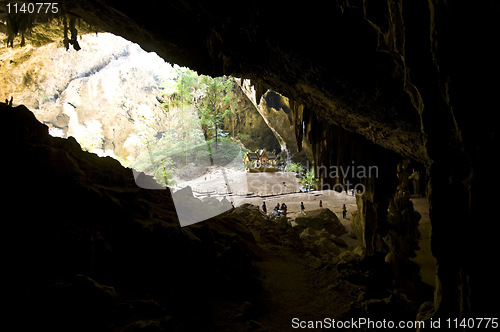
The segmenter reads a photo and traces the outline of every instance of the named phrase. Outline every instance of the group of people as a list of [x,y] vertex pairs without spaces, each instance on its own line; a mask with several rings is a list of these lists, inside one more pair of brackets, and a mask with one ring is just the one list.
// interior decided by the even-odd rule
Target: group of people
[[[278,202],[277,204],[274,208],[274,214],[277,215],[281,215],[286,216],[287,210],[287,206],[284,202],[280,205]],[[343,204],[342,209],[343,218],[345,219],[347,210],[345,204]],[[267,213],[267,207],[265,202],[263,202],[262,206],[262,210],[266,215]],[[300,204],[300,209],[301,213],[305,214],[304,210],[306,210],[302,201]],[[322,208],[322,200],[320,200],[319,205],[320,208]]]
[[[287,205],[284,203],[281,204],[277,203],[273,210],[275,215],[281,215],[286,216],[287,212]],[[262,211],[267,214],[267,207],[265,203],[266,202],[263,202],[262,207]]]
[[[286,216],[287,212],[287,205],[284,203],[281,204],[277,203],[273,210],[275,215],[281,215]],[[262,207],[262,211],[267,214],[267,207],[265,203],[266,202],[263,202]],[[301,213],[305,213],[304,211],[305,209],[303,202],[302,201],[300,205]]]

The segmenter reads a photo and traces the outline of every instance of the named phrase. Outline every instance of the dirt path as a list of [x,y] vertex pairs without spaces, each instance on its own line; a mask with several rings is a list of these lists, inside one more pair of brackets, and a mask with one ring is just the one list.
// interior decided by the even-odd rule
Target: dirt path
[[277,331],[292,330],[292,318],[298,318],[302,320],[322,320],[326,318],[338,318],[348,307],[350,303],[356,300],[356,286],[337,278],[332,266],[326,266],[318,268],[311,266],[314,258],[310,256],[305,256],[289,248],[266,244],[265,249],[267,254],[263,262],[257,263],[257,267],[265,276],[263,284],[264,288],[262,296],[256,312],[256,320],[268,331]]
[[[349,307],[350,303],[356,302],[359,291],[359,287],[337,277],[336,267],[332,265],[318,265],[315,258],[291,248],[272,244],[261,244],[264,253],[262,261],[254,263],[262,275],[263,292],[259,297],[250,301],[253,314],[242,321],[234,318],[244,306],[229,309],[222,317],[233,317],[229,319],[224,318],[219,321],[219,331],[243,329],[262,332],[284,331],[293,330],[292,319],[297,318],[303,321],[321,321],[325,318],[338,319]],[[329,190],[306,193],[296,193],[263,197],[255,196],[242,198],[239,204],[250,203],[261,207],[264,201],[269,212],[276,204],[285,202],[288,207],[288,214],[292,222],[300,212],[300,202],[304,202],[307,211],[318,209],[320,200],[323,208],[328,208],[335,213],[348,232],[351,230],[351,213],[357,209],[355,196]],[[418,227],[421,233],[420,248],[414,261],[421,269],[422,281],[434,287],[435,260],[430,251],[430,225],[427,198],[412,198],[415,209],[423,216]],[[276,188],[283,185],[283,174],[248,175],[240,172],[229,174],[232,189],[243,190],[245,184],[249,192],[257,188]],[[213,172],[205,181],[205,176],[189,184],[204,190],[215,190],[223,187],[221,172]],[[346,235],[342,236],[351,250],[360,243]],[[342,219],[342,207],[345,203],[347,210],[347,217]],[[292,187],[294,177],[284,181],[286,186]],[[340,248],[343,252],[348,248]]]

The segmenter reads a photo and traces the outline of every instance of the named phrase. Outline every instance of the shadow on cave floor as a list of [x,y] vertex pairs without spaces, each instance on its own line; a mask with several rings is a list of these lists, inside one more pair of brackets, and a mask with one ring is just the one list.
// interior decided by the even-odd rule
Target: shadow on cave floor
[[[9,126],[2,132],[4,141],[15,141],[4,152],[16,162],[17,174],[30,176],[6,176],[5,189],[9,194],[4,204],[16,213],[7,245],[16,249],[9,254],[8,271],[15,280],[12,289],[20,289],[14,305],[21,330],[49,329],[53,331],[111,331],[115,332],[154,331],[291,331],[293,319],[320,321],[326,318],[345,319],[360,317],[373,319],[414,320],[421,304],[433,296],[415,286],[413,294],[394,291],[392,270],[385,262],[385,252],[367,257],[359,250],[341,252],[331,241],[326,226],[323,238],[310,233],[300,236],[308,229],[294,229],[285,217],[267,217],[253,204],[244,204],[233,211],[187,227],[180,227],[169,190],[144,190],[136,186],[131,170],[123,168],[117,161],[83,151],[75,139],[50,138],[47,130],[24,105],[14,108],[0,102],[0,107]],[[47,211],[57,211],[46,218]]]
[[[392,271],[384,262],[384,254],[363,258],[349,251],[345,253],[337,260],[326,259],[314,251],[307,251],[312,248],[300,240],[293,229],[279,229],[279,220],[270,219],[265,225],[242,221],[254,234],[260,249],[261,259],[252,262],[259,272],[260,291],[241,297],[212,299],[208,301],[211,312],[206,314],[210,319],[210,326],[205,326],[205,331],[286,331],[294,329],[299,322],[312,322],[328,320],[319,330],[328,330],[330,319],[345,321],[362,318],[376,320],[391,319],[396,322],[406,320],[415,321],[420,304],[433,298],[432,290],[425,283],[417,284],[413,292],[403,294],[394,289],[392,282]],[[340,329],[346,331],[372,331],[364,328]]]
[[265,276],[263,283],[264,289],[261,298],[263,305],[261,309],[262,319],[270,331],[277,331],[286,329],[292,326],[292,319],[297,318],[304,320],[321,320],[325,318],[339,317],[348,308],[350,303],[356,301],[359,287],[343,280],[335,274],[333,265],[325,263],[318,263],[312,255],[305,255],[298,253],[292,253],[289,249],[279,246],[271,245],[267,247],[268,255],[266,260],[256,265]]
[[360,292],[363,288],[339,278],[334,265],[324,262],[320,263],[315,257],[285,246],[273,244],[260,245],[263,250],[263,260],[254,264],[260,272],[262,291],[249,296],[248,301],[240,301],[235,306],[233,300],[218,300],[214,299],[211,305],[213,311],[210,315],[212,327],[206,327],[208,331],[287,331],[292,329],[292,319],[297,318],[304,320],[319,320],[342,317],[349,308],[352,302],[356,302]]
[[435,273],[436,262],[435,257],[431,254],[430,243],[431,225],[429,217],[429,205],[427,197],[412,197],[411,200],[416,211],[420,213],[421,217],[418,228],[421,236],[420,235],[419,244],[420,250],[416,251],[416,257],[409,260],[416,264],[420,269],[420,275],[423,282],[433,288],[435,287],[435,279],[436,271]]

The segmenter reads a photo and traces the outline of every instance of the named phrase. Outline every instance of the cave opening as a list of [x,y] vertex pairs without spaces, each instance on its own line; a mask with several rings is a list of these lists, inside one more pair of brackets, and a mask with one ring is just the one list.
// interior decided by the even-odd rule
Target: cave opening
[[[301,248],[294,253],[279,248],[282,257],[271,257],[259,267],[272,274],[296,271],[301,264],[313,270],[320,268],[324,271],[317,281],[327,288],[352,292],[354,288],[362,286],[357,298],[366,301],[375,296],[393,296],[389,290],[367,289],[367,283],[376,280],[390,287],[387,267],[360,261],[366,242],[361,198],[365,193],[366,182],[378,178],[378,166],[368,166],[368,175],[362,172],[362,164],[355,172],[354,157],[339,151],[339,158],[352,158],[352,165],[336,168],[338,164],[314,166],[313,151],[297,153],[308,141],[297,142],[293,129],[294,113],[289,99],[272,90],[265,92],[256,104],[255,88],[239,78],[202,76],[187,68],[167,63],[153,53],[147,53],[138,46],[112,34],[99,32],[94,34],[80,34],[73,50],[64,42],[58,41],[33,48],[33,41],[27,45],[23,34],[19,49],[14,46],[15,38],[7,37],[11,50],[7,49],[2,60],[13,65],[4,70],[4,76],[9,77],[11,86],[22,77],[22,84],[3,98],[13,98],[16,104],[28,106],[39,121],[47,126],[49,135],[64,138],[73,137],[84,151],[117,159],[122,165],[154,177],[158,185],[178,188],[172,191],[177,217],[195,209],[202,210],[203,216],[182,226],[217,216],[208,212],[213,201],[197,207],[191,199],[175,200],[189,186],[194,199],[193,191],[220,199],[230,195],[229,182],[240,181],[239,177],[206,170],[207,166],[214,166],[213,155],[198,147],[210,141],[217,148],[217,140],[222,141],[220,164],[235,163],[229,168],[241,171],[241,151],[264,146],[287,151],[283,159],[300,175],[312,170],[313,179],[321,178],[321,183],[304,183],[306,195],[293,195],[300,186],[294,176],[279,175],[276,179],[255,177],[241,181],[246,184],[239,191],[246,196],[257,193],[254,200],[237,199],[236,205],[259,219],[266,219],[253,206],[266,202],[269,209],[286,201],[288,211],[277,217],[271,217],[271,224],[261,228],[255,224],[247,224],[259,245],[268,250],[278,250],[271,243]],[[206,123],[198,110],[210,102],[235,112],[225,121]],[[194,187],[208,178],[209,182],[222,182],[226,192]],[[207,96],[210,83],[222,99],[200,102]],[[314,221],[300,220],[302,215],[327,219],[329,223],[312,226]],[[279,293],[272,295],[273,301],[289,289],[276,289],[274,281],[266,286]],[[251,129],[233,127],[246,115]],[[352,216],[340,215],[345,201]],[[208,130],[202,127],[203,119],[205,127],[220,128],[208,137]],[[307,212],[298,213],[299,201],[307,207]],[[203,226],[196,225],[192,231],[197,237]],[[394,263],[394,256],[389,253],[385,259],[389,264]],[[239,107],[243,111],[239,118],[231,118]],[[351,265],[369,264],[357,272]],[[359,220],[356,227],[351,224],[357,213]],[[235,93],[232,101],[222,100]],[[274,231],[274,236],[259,234]],[[192,139],[188,151],[188,134]],[[296,287],[295,281],[285,287]],[[310,191],[312,185],[321,190]],[[315,209],[319,199],[321,210]],[[147,203],[143,206],[143,210],[150,209]],[[243,134],[234,137],[235,130]],[[330,271],[335,265],[339,271]],[[305,255],[299,259],[289,257]],[[337,305],[336,314],[342,311]],[[182,209],[184,202],[190,205]],[[231,135],[232,141],[224,140]],[[245,139],[250,148],[243,143]]]
[[[463,78],[457,79],[457,59],[450,60],[450,54],[460,53],[459,60],[479,59],[471,51],[459,52],[459,38],[452,36],[461,14],[484,10],[430,1],[424,6],[407,7],[400,2],[373,4],[338,3],[333,5],[331,39],[337,47],[330,62],[312,38],[302,48],[283,45],[292,40],[283,27],[273,27],[268,12],[257,4],[239,17],[231,9],[182,3],[160,5],[171,11],[144,12],[125,4],[97,4],[89,0],[82,6],[67,0],[67,10],[82,16],[87,13],[90,22],[143,45],[167,58],[221,78],[233,76],[248,100],[234,108],[247,115],[246,106],[253,105],[258,111],[247,121],[250,132],[235,126],[241,119],[224,124],[225,132],[214,132],[216,147],[221,133],[251,142],[261,139],[252,151],[262,148],[269,139],[289,164],[307,165],[308,171],[270,186],[270,192],[243,196],[237,208],[211,215],[192,186],[176,191],[150,190],[151,177],[122,168],[118,162],[83,151],[74,139],[51,138],[29,110],[63,99],[68,82],[55,89],[26,93],[36,105],[27,108],[15,98],[0,105],[10,126],[1,134],[15,143],[5,149],[16,162],[17,176],[7,179],[8,205],[21,212],[11,240],[22,248],[14,257],[13,270],[22,294],[15,303],[20,312],[33,312],[25,326],[55,325],[55,329],[132,331],[144,329],[163,330],[281,330],[285,327],[332,326],[323,316],[342,321],[371,319],[375,329],[382,320],[430,323],[453,323],[452,317],[478,317],[483,313],[493,317],[495,309],[484,301],[492,278],[487,259],[477,255],[478,218],[487,220],[492,198],[477,199],[487,186],[487,170],[495,135],[489,123],[478,133],[468,115],[475,107]],[[87,114],[102,107],[100,100],[118,93],[102,93],[107,86],[99,82],[92,86],[80,86],[73,96],[94,91],[94,97],[83,107],[75,100],[68,100],[47,124],[54,135],[66,132],[79,107]],[[144,126],[151,109],[144,100],[123,100],[123,113],[112,121],[128,123],[135,113]],[[174,170],[190,163],[186,138],[190,135],[207,140],[207,131],[191,128],[174,132],[180,143]],[[37,52],[32,48],[22,55],[9,34],[5,39],[16,59],[1,58],[2,77],[13,78],[6,70],[21,65]],[[76,19],[63,19],[63,44],[69,52],[84,51],[83,39],[76,40]],[[278,191],[310,176],[320,181],[317,190],[299,192],[297,203]],[[37,85],[38,65],[3,86]],[[181,220],[175,195],[188,205],[184,213],[209,218],[186,226]],[[92,129],[94,138],[103,131],[102,123],[84,115],[79,122]],[[83,70],[78,79],[87,81],[107,68],[99,65]],[[167,98],[155,96],[151,103],[183,103],[181,90]],[[495,31],[495,25],[476,17],[472,31]],[[95,148],[115,151],[121,147],[115,140],[103,139]],[[158,142],[169,136],[165,128],[158,128],[149,136]],[[320,23],[305,25],[311,36],[327,27]],[[166,185],[170,177],[160,158],[156,163]],[[171,19],[158,29],[159,12],[168,12]],[[175,29],[182,18],[193,18],[190,28]],[[408,12],[415,7],[424,19],[411,19]],[[263,215],[264,203],[269,211],[277,204],[277,215]],[[460,246],[470,232],[474,246]],[[239,154],[223,145],[228,160]],[[232,185],[223,170],[219,185]],[[131,68],[127,73],[133,81],[142,74]],[[124,79],[112,73],[116,87]],[[299,14],[292,5],[283,12]],[[45,218],[46,211],[57,211],[57,215]],[[28,34],[20,42],[29,48]],[[132,56],[128,50],[116,58]],[[480,103],[487,106],[490,101],[487,96]],[[150,161],[157,151],[147,152]],[[258,117],[264,125],[255,125]],[[339,28],[349,26],[348,33]]]
[[[40,121],[48,126],[50,135],[60,137],[74,137],[85,150],[101,156],[109,156],[118,160],[122,165],[153,176],[160,185],[171,185],[208,174],[206,168],[214,164],[210,143],[224,144],[224,154],[216,158],[218,163],[227,164],[246,151],[265,147],[280,154],[280,146],[258,112],[239,87],[236,79],[229,77],[214,78],[197,73],[187,68],[169,64],[155,54],[146,52],[137,45],[117,36],[102,32],[94,34],[81,33],[79,37],[79,49],[65,49],[59,40],[37,48],[35,40],[29,39],[29,46],[4,48],[3,61],[15,64],[4,69],[3,74],[10,79],[5,82],[2,91],[2,99],[13,99],[15,105],[23,104],[29,107]],[[248,129],[248,120],[250,127],[255,126],[255,132]],[[15,85],[21,76],[23,84]],[[45,34],[50,34],[50,24]],[[15,37],[11,42],[19,42]]]

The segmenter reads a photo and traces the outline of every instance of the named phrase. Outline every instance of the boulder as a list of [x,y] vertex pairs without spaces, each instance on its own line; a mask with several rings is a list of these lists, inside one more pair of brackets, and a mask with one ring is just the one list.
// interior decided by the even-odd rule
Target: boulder
[[296,223],[292,223],[292,227],[294,231],[295,231],[299,234],[300,234],[307,228],[304,226]]
[[295,220],[297,224],[312,228],[320,231],[324,229],[330,233],[339,236],[344,234],[347,232],[344,226],[343,226],[334,212],[327,208],[323,208],[317,210],[307,211],[307,214],[297,216]]
[[327,254],[332,253],[335,255],[339,255],[341,252],[339,248],[332,242],[328,239],[323,237],[313,243],[315,244],[315,245],[319,254]]
[[288,218],[285,216],[276,216],[271,218],[273,220],[277,223],[278,228],[285,229],[287,229],[289,226]]
[[316,233],[316,231],[312,228],[307,228],[300,234],[300,238],[303,240],[306,240],[315,241],[319,239],[319,237]]
[[140,316],[146,316],[151,317],[160,318],[166,315],[166,311],[157,301],[150,299],[143,299],[141,300],[136,300],[131,302],[132,309],[134,314]]
[[358,265],[361,260],[361,256],[351,251],[346,251],[339,254],[339,261],[337,265],[337,267],[340,271],[346,269],[351,269],[356,266]]
[[339,259],[344,260],[347,262],[353,261],[354,260],[358,260],[359,257],[360,256],[352,251],[345,251],[339,255]]
[[320,236],[323,237],[330,238],[332,235],[327,229],[323,228],[320,232]]
[[253,220],[266,221],[267,217],[262,213],[258,206],[247,203],[245,203],[235,208],[235,209],[231,214],[232,217],[244,220],[245,219],[249,220]]
[[347,243],[341,238],[334,235],[332,235],[329,239],[338,246],[343,247],[347,247]]
[[134,322],[126,326],[123,332],[137,332],[142,331],[147,332],[162,331],[161,327],[160,322],[153,320],[140,320],[135,322]]

